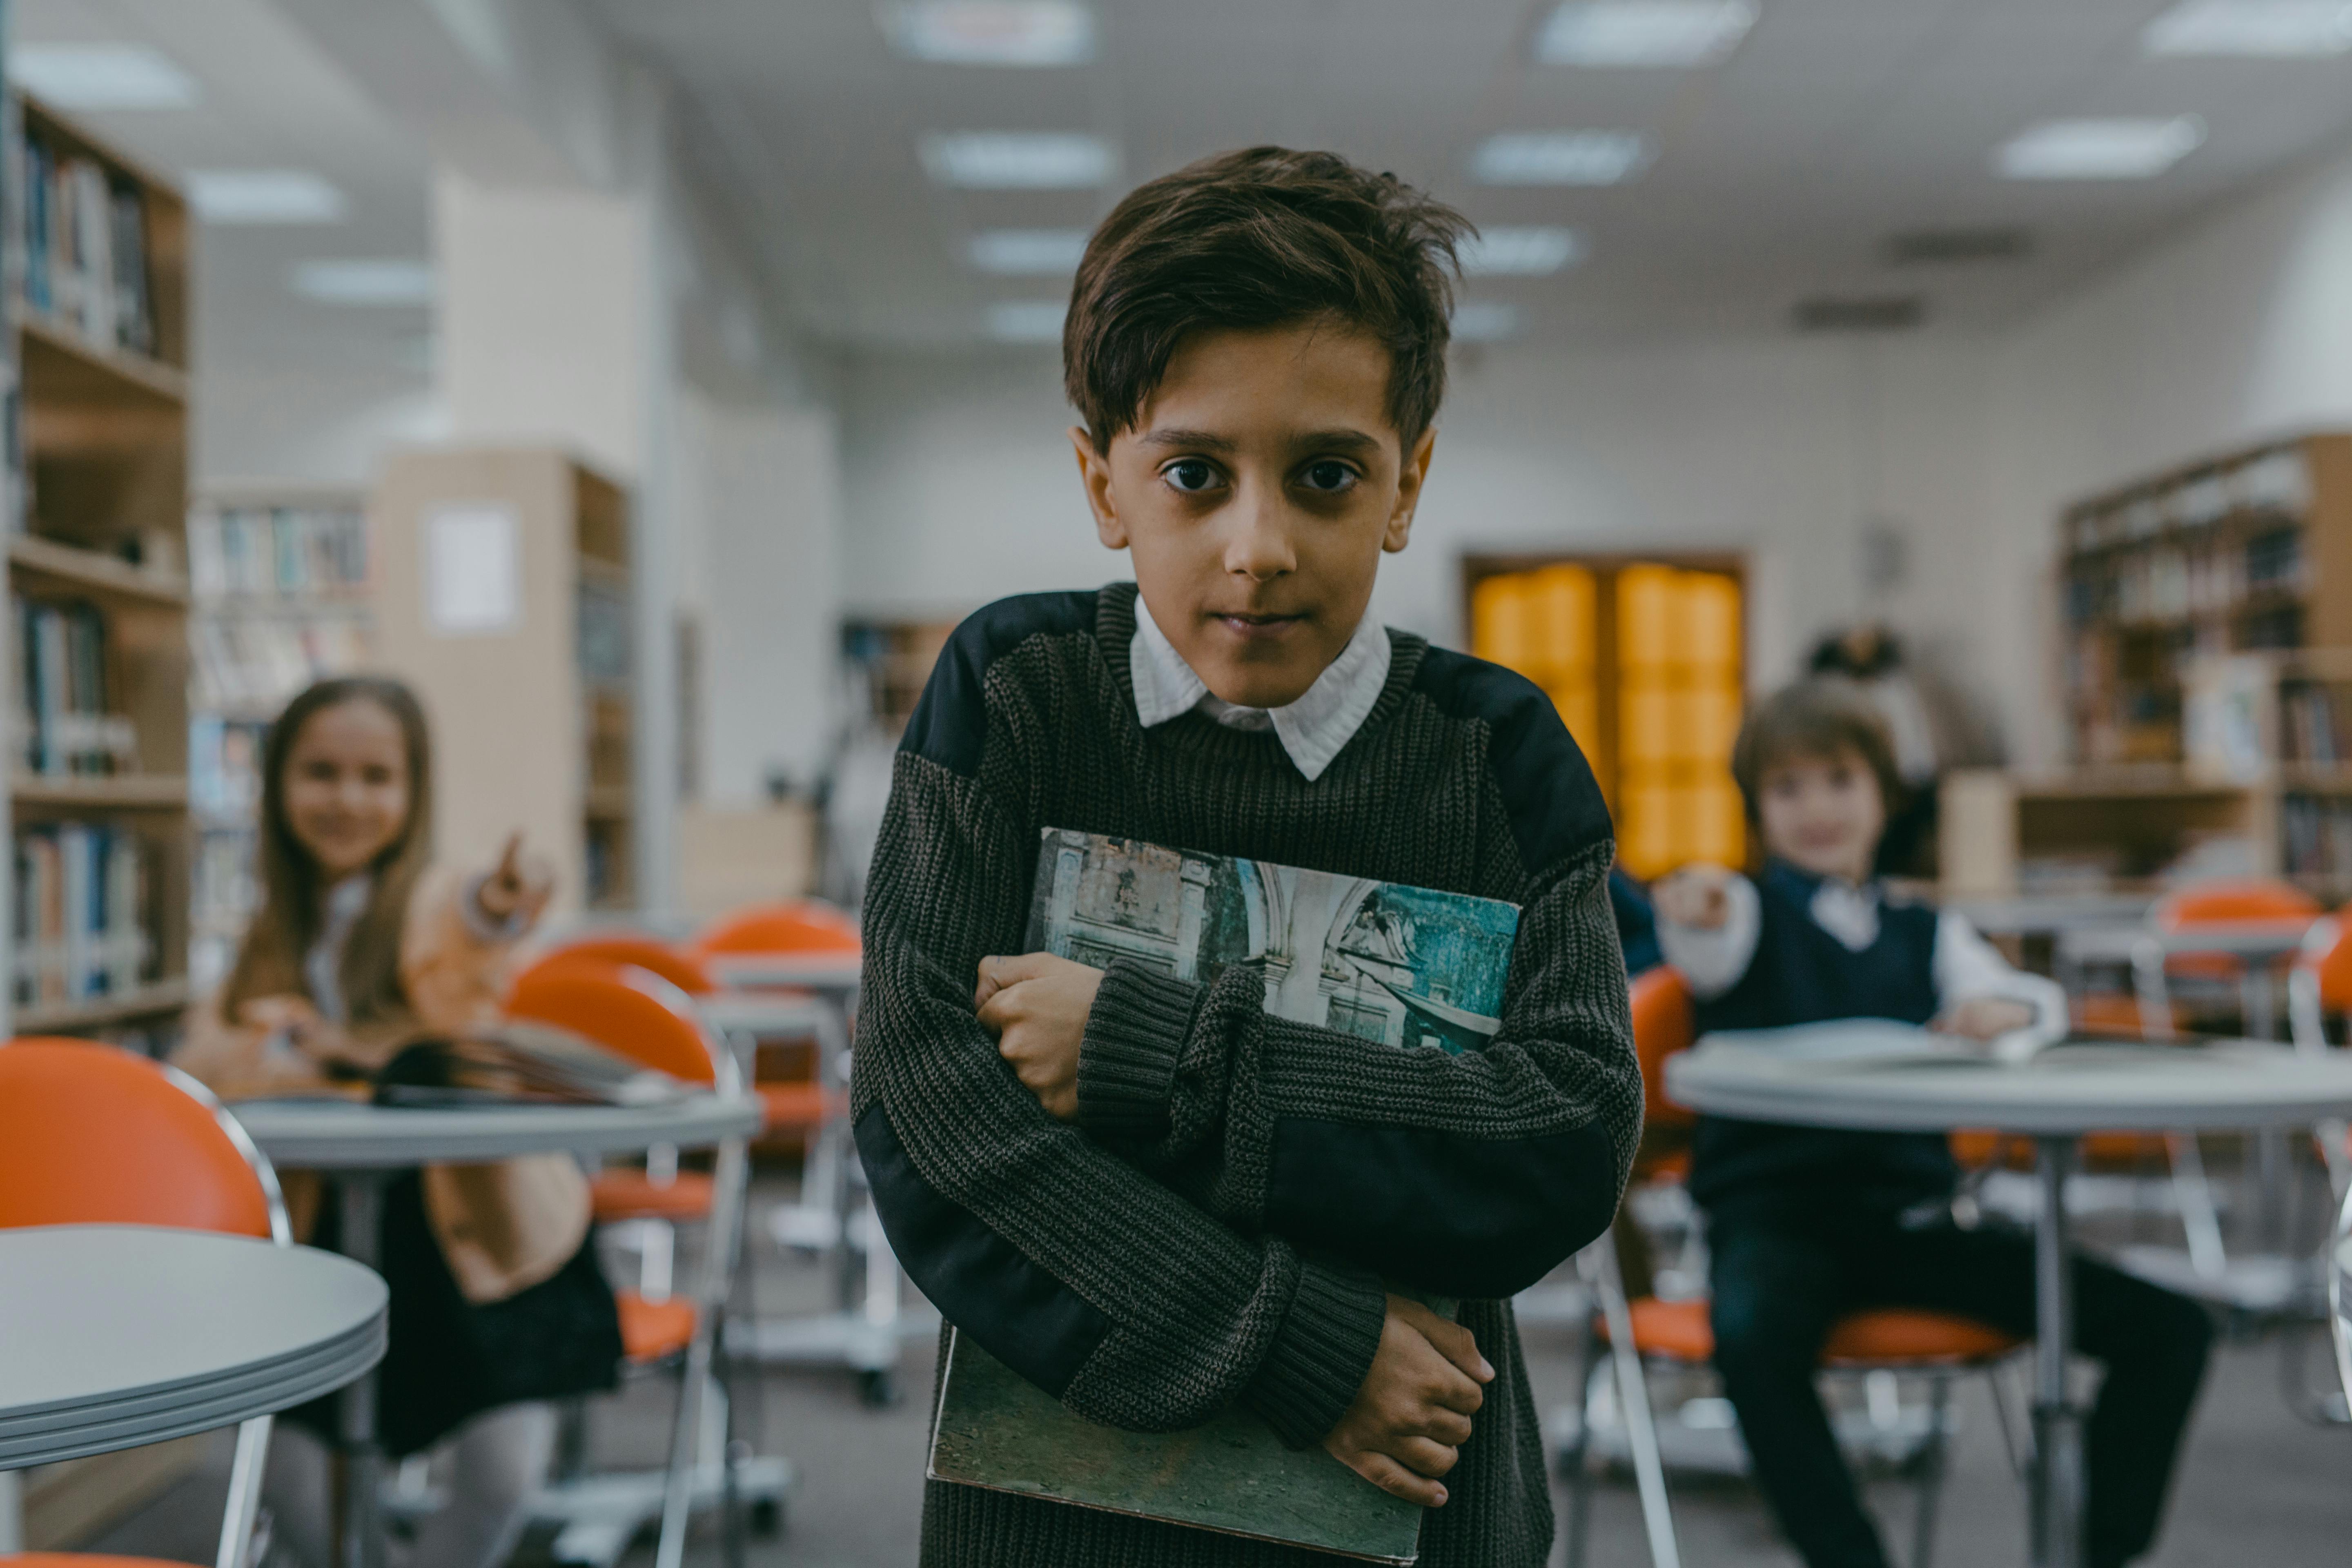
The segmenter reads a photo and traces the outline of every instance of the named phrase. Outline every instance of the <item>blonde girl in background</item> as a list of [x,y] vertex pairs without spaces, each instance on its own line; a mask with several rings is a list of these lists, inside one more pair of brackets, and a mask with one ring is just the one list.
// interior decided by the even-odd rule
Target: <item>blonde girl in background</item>
[[[263,900],[219,994],[194,1006],[177,1062],[228,1099],[341,1091],[356,1094],[407,1043],[496,1022],[508,959],[549,900],[552,877],[514,837],[494,867],[471,875],[431,866],[432,772],[426,721],[413,693],[394,679],[355,677],[321,682],[296,696],[272,728],[265,750],[258,855]],[[622,1349],[613,1298],[593,1256],[587,1182],[570,1156],[547,1155],[480,1165],[425,1167],[386,1189],[379,1257],[391,1290],[389,1349],[379,1372],[379,1428],[388,1452],[404,1456],[451,1440],[449,1503],[419,1527],[413,1559],[422,1568],[490,1568],[507,1557],[526,1521],[524,1504],[547,1470],[555,1428],[550,1398],[613,1386]],[[280,1426],[265,1490],[280,1557],[314,1568],[330,1563],[326,1435],[333,1430],[331,1403],[321,1401]],[[299,1235],[335,1246],[338,1215],[320,1212],[316,1180],[285,1173]]]

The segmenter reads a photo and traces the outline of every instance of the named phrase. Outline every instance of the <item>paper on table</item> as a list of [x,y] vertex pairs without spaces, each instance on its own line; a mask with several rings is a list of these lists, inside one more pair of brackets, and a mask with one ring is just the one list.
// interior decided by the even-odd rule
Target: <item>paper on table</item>
[[1932,1062],[1992,1064],[1985,1047],[1970,1040],[1887,1019],[1850,1018],[1771,1029],[1716,1032],[1707,1036],[1697,1047],[1704,1052],[1749,1052],[1770,1055],[1779,1060],[1830,1064]]

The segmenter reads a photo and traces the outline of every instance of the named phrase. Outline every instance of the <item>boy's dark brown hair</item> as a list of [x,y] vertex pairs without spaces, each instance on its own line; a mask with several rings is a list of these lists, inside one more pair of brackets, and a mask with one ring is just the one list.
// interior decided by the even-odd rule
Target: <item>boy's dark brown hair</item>
[[1390,174],[1370,173],[1332,153],[1262,146],[1206,158],[1131,191],[1093,233],[1078,270],[1062,338],[1066,389],[1098,452],[1135,422],[1181,343],[1197,331],[1260,330],[1326,318],[1368,333],[1390,349],[1387,412],[1408,453],[1434,418],[1444,394],[1456,247],[1474,228],[1460,214]]
[[1875,777],[1885,810],[1890,816],[1902,805],[1906,791],[1895,763],[1889,731],[1881,711],[1858,685],[1842,678],[1816,678],[1788,686],[1754,705],[1745,716],[1733,749],[1731,768],[1751,821],[1759,820],[1758,802],[1764,772],[1794,757],[1829,759],[1849,750],[1860,755]]

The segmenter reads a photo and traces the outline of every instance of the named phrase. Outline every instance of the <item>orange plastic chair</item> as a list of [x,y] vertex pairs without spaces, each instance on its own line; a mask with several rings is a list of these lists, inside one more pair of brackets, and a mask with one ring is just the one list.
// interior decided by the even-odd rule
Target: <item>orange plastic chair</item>
[[[695,1016],[690,996],[662,975],[638,966],[577,955],[535,965],[515,980],[506,1007],[511,1018],[567,1029],[647,1068],[730,1095],[741,1092],[734,1058],[709,1037]],[[732,1139],[721,1146],[709,1186],[710,1238],[698,1288],[688,1297],[616,1290],[625,1355],[633,1371],[667,1365],[681,1377],[664,1495],[658,1561],[676,1562],[683,1546],[691,1489],[683,1483],[698,1436],[701,1398],[712,1364],[712,1338],[729,1294],[747,1170],[743,1142]],[[730,1474],[723,1495],[734,1498],[735,1446],[728,1444],[720,1457]]]
[[[272,1166],[205,1089],[182,1072],[119,1048],[78,1039],[26,1037],[0,1046],[0,1227],[87,1224],[129,1224],[215,1231],[291,1244],[290,1229]],[[246,1568],[273,1417],[264,1415],[241,1423],[216,1560],[217,1568]],[[6,1568],[173,1568],[152,1560],[44,1552],[0,1557]]]
[[[2157,932],[2170,936],[2192,935],[2199,928],[2271,923],[2308,923],[2325,913],[2317,900],[2293,884],[2269,879],[2242,879],[2202,882],[2164,896],[2150,912],[2149,922]],[[2246,979],[2244,962],[2227,952],[2173,952],[2168,955],[2160,952],[2136,959],[2135,969],[2145,1028],[2159,1034],[2172,1013],[2163,982],[2168,975],[2224,983]]]
[[686,948],[648,936],[628,933],[590,935],[549,951],[531,968],[583,959],[637,967],[661,976],[689,995],[708,995],[719,988],[700,955]]
[[[2352,1014],[2352,926],[2342,913],[2315,922],[2288,977],[2290,1036],[2298,1052],[2317,1057],[2333,1050],[2326,1033],[2326,1016]],[[2332,1121],[2313,1130],[2333,1186],[2346,1191],[2352,1203],[2352,1136],[2344,1121]]]
[[814,954],[851,954],[862,950],[861,933],[854,916],[814,899],[751,906],[718,919],[695,940],[694,950],[704,958],[777,953]]

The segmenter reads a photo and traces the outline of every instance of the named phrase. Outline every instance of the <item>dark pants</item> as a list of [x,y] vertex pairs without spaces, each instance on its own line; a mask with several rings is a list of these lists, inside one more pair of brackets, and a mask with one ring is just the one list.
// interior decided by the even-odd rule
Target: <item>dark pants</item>
[[[1903,1306],[1947,1311],[2029,1337],[2035,1329],[2032,1238],[2007,1230],[1962,1230],[1947,1224],[1906,1230],[1886,1212],[1812,1199],[1742,1205],[1713,1218],[1709,1230],[1716,1362],[1737,1413],[1759,1483],[1808,1568],[1884,1568],[1888,1560],[1838,1449],[1814,1380],[1821,1351],[1835,1320],[1862,1307]],[[2106,1374],[2086,1431],[2088,1568],[2117,1568],[2146,1552],[2154,1539],[2181,1436],[2203,1373],[2213,1330],[2203,1310],[2185,1299],[2078,1256],[2073,1263],[2076,1349],[2105,1363]]]

